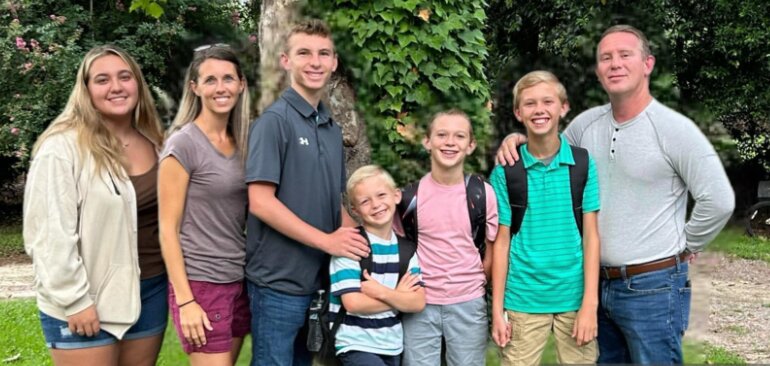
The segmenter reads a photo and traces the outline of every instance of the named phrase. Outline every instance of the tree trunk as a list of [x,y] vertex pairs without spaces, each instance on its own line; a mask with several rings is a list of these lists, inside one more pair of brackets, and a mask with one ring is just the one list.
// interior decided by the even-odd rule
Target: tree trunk
[[[284,43],[284,37],[295,22],[301,18],[300,10],[301,5],[299,0],[263,0],[262,5],[259,26],[260,64],[260,98],[257,109],[260,114],[271,104],[289,84],[288,77],[280,64],[280,55],[283,51]],[[370,163],[371,148],[367,138],[365,124],[355,108],[355,90],[344,74],[342,64],[332,76],[327,88],[326,93],[323,99],[332,112],[333,120],[340,125],[343,131],[343,139],[346,155],[346,167],[348,175],[359,167]]]
[[345,147],[346,159],[346,168],[348,176],[358,168],[371,163],[371,148],[367,138],[365,122],[355,108],[356,100],[355,91],[351,84],[339,69],[333,74],[327,89],[327,94],[324,98],[324,102],[331,108],[333,120],[341,126],[343,133],[343,142]]
[[284,43],[284,37],[300,16],[300,0],[262,0],[259,26],[260,70],[261,78],[259,82],[260,94],[257,110],[260,115],[273,102],[288,85],[288,78],[280,63],[280,56],[283,51]]

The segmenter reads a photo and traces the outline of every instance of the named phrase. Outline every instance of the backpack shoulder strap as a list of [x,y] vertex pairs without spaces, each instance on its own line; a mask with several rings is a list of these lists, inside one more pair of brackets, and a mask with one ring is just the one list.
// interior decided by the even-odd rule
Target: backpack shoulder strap
[[[373,266],[372,254],[368,256],[361,258],[360,263],[361,274],[360,276],[362,281],[364,280],[363,273],[365,269],[371,274]],[[359,225],[357,228],[359,231],[360,235],[364,237],[367,242],[367,246],[371,247],[371,243],[364,227]]]
[[583,196],[585,185],[587,184],[588,168],[589,163],[588,154],[586,149],[570,145],[575,163],[574,165],[570,166],[569,172],[570,180],[570,185],[572,200],[573,212],[578,230],[582,238],[583,230],[582,220],[583,218]]
[[397,211],[400,216],[405,236],[415,243],[417,243],[417,195],[420,181],[418,180],[413,182],[402,188],[402,196],[401,200],[397,206]]
[[406,274],[409,269],[409,263],[417,248],[417,245],[409,239],[399,236],[397,236],[398,241],[399,259],[399,274],[398,278],[399,280]]
[[[521,158],[514,166],[506,165],[504,169],[511,213],[511,221],[510,232],[512,236],[518,233],[520,229],[526,209],[528,201],[528,190],[527,173]],[[521,156],[521,146],[518,147],[519,156]]]
[[466,197],[471,227],[471,232],[474,243],[477,248],[482,259],[483,259],[486,248],[486,194],[485,181],[482,176],[474,174],[469,174],[465,176]]

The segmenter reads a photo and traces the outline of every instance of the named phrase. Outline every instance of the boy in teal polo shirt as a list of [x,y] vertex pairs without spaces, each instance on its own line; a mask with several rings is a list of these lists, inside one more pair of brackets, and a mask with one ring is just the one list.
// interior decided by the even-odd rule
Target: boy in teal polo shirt
[[599,266],[599,241],[597,225],[597,215],[599,208],[599,192],[594,161],[589,156],[587,177],[583,192],[582,211],[582,239],[573,209],[570,180],[570,166],[576,165],[572,149],[558,131],[559,121],[569,109],[565,88],[551,72],[533,71],[521,78],[514,87],[514,115],[526,127],[529,142],[521,147],[522,160],[526,173],[528,195],[526,209],[518,232],[511,233],[512,217],[504,166],[495,166],[490,179],[498,200],[499,214],[499,231],[495,242],[492,275],[493,301],[492,305],[493,339],[503,350],[503,365],[532,365],[539,364],[549,333],[554,332],[559,363],[594,364],[598,355],[596,346]]

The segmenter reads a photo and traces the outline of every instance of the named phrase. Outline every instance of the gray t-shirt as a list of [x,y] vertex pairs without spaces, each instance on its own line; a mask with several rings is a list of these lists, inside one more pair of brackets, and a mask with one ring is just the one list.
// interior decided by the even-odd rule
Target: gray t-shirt
[[[653,99],[642,113],[631,120],[621,123],[615,121],[609,104],[590,109],[577,116],[563,133],[570,143],[587,149],[597,164],[602,210],[599,214],[599,227],[601,242],[601,263],[613,266],[643,263],[675,255],[687,248],[695,252],[701,251],[719,232],[728,220],[734,207],[734,193],[717,154],[705,136],[691,120]],[[689,189],[696,202],[689,220],[685,223]]]
[[160,161],[171,155],[180,162],[190,177],[180,231],[180,239],[187,275],[190,280],[203,281],[218,283],[228,283],[242,280],[244,275],[245,253],[245,225],[248,198],[240,155],[236,152],[231,156],[225,156],[213,146],[200,128],[191,122],[176,132],[168,139],[160,156]]
[[[345,180],[345,163],[341,129],[332,119],[324,104],[320,103],[317,111],[293,89],[289,88],[251,125],[245,182],[268,182],[276,185],[276,196],[285,206],[306,223],[326,233],[332,232],[341,226],[341,196]],[[260,220],[255,216],[249,213],[248,222],[246,278],[257,285],[292,295],[305,295],[314,293],[321,285],[320,279],[327,277],[329,256],[324,252],[289,238]]]

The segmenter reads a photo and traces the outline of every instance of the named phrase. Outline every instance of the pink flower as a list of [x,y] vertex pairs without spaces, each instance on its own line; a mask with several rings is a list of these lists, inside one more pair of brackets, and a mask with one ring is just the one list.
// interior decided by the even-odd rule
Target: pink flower
[[14,155],[18,158],[22,158],[24,156],[24,152],[22,151],[18,150],[14,152]]
[[19,49],[26,49],[26,41],[21,37],[16,37],[16,47]]
[[56,20],[56,15],[54,14],[50,14],[49,17],[51,20]]
[[33,39],[31,39],[30,42],[31,47],[34,49],[39,49],[39,42],[37,40]]
[[23,69],[23,72],[27,72],[32,69],[33,65],[32,62],[27,62],[22,65]]
[[249,35],[249,41],[252,43],[256,43],[257,41],[257,36],[253,34]]
[[13,127],[10,129],[10,133],[14,135],[19,135],[20,131],[20,129],[15,127]]

